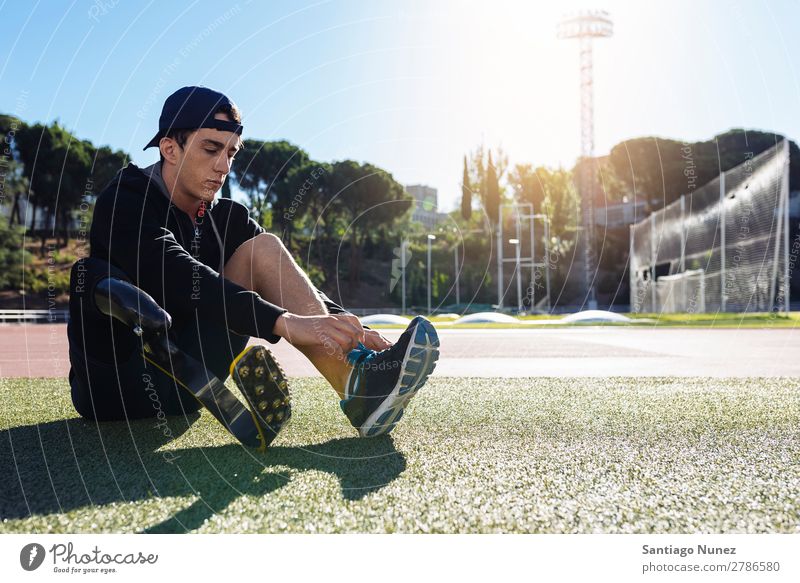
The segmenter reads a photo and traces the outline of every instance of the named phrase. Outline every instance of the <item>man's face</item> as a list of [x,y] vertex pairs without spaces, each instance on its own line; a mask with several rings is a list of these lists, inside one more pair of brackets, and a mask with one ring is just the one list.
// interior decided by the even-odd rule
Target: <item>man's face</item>
[[[177,188],[182,192],[194,198],[210,202],[214,199],[215,193],[219,191],[230,171],[234,156],[242,146],[239,134],[208,128],[201,128],[190,134],[183,148],[178,147],[174,148],[176,158]],[[214,117],[223,120],[229,119],[225,114],[219,113]]]

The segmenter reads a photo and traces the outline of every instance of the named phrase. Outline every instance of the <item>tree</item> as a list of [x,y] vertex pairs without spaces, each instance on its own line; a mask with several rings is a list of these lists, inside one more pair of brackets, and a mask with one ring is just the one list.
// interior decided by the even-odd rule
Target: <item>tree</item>
[[[91,173],[90,152],[93,146],[87,141],[80,141],[58,123],[54,122],[50,127],[39,124],[22,128],[16,133],[16,144],[24,165],[24,175],[30,182],[30,200],[34,210],[32,218],[31,229],[35,228],[36,210],[41,207],[46,213],[46,224],[53,223],[52,234],[61,233],[65,245],[68,237],[67,229],[70,211],[78,205],[83,194],[86,182]],[[47,229],[41,231],[41,250],[44,254]]]
[[9,215],[9,226],[22,223],[20,207],[20,199],[28,190],[28,180],[23,174],[24,167],[19,160],[19,153],[17,149],[15,136],[20,127],[25,126],[24,122],[13,116],[0,114],[0,170],[5,178],[2,191],[3,199],[8,202],[13,201]]
[[[489,164],[487,161],[487,155],[492,161],[492,165],[498,188],[498,208],[504,197],[504,188],[500,181],[504,175],[508,164],[508,157],[500,147],[496,148],[494,157],[491,156],[491,152],[487,152],[482,144],[470,155],[469,167],[470,181],[473,192],[478,192],[480,196],[481,205],[488,216],[491,216],[486,207],[489,170]],[[496,223],[496,218],[490,218],[490,223]]]
[[287,211],[295,194],[287,183],[287,178],[292,169],[305,165],[309,160],[308,153],[287,141],[263,142],[255,140],[245,140],[243,147],[235,159],[232,170],[233,175],[239,185],[245,192],[254,219],[262,225],[265,221],[266,210],[271,210],[271,222],[285,240],[289,237],[292,222],[286,218]]
[[[613,170],[613,174],[624,184],[627,195],[647,202],[649,211],[657,210],[702,186],[723,172],[741,164],[781,141],[783,136],[770,132],[733,129],[706,141],[688,142],[652,137],[643,137],[623,141],[612,148],[608,158],[608,166]],[[800,187],[800,162],[800,152],[796,144],[790,143],[790,191]]]
[[[88,151],[91,159],[91,176],[95,195],[97,194],[108,185],[119,171],[126,166],[129,160],[129,155],[123,151],[119,150],[115,151],[108,146],[103,146],[96,148],[90,143],[86,142]],[[84,189],[85,194],[89,189]]]
[[469,221],[472,213],[472,190],[469,175],[466,156],[464,156],[464,163],[461,188],[462,188],[461,211],[461,215],[465,221]]
[[531,164],[517,164],[509,173],[508,178],[508,182],[512,189],[515,199],[521,203],[532,203],[535,212],[539,212],[543,209],[545,196],[544,183],[548,176],[548,170],[541,167],[534,169]]
[[410,210],[412,200],[406,193],[404,187],[394,180],[391,174],[370,164],[361,165],[350,160],[333,163],[327,186],[334,191],[334,203],[339,209],[347,223],[345,236],[349,237],[350,255],[348,271],[351,290],[358,286],[360,278],[360,269],[363,247],[366,240],[375,234],[379,234],[382,227],[388,226]]
[[[483,196],[485,192],[487,171],[488,167],[487,160],[488,151],[482,143],[471,153],[469,158],[470,182],[473,188],[473,192],[478,191]],[[493,163],[498,179],[502,179],[507,169],[508,163],[508,158],[502,147],[497,146],[494,152]]]
[[[49,126],[40,124],[29,126],[10,116],[0,115],[0,133],[5,134],[5,141],[9,146],[4,153],[8,168],[6,189],[7,193],[13,192],[14,200],[9,223],[24,222],[20,215],[20,203],[23,196],[27,194],[27,202],[32,210],[29,229],[34,230],[37,223],[37,210],[46,212],[46,224],[53,222],[52,234],[59,234],[61,244],[66,245],[69,234],[68,230],[73,210],[79,206],[85,195],[96,195],[128,161],[128,155],[122,151],[115,151],[107,146],[97,148],[88,140],[80,140],[56,122]],[[38,233],[42,238],[42,251],[47,235],[47,228]]]
[[296,166],[290,170],[280,189],[284,198],[282,202],[281,222],[287,246],[292,244],[292,234],[296,231],[296,227],[311,209],[318,210],[325,183],[326,175],[330,171],[330,167],[311,160],[306,160],[300,165]]
[[682,180],[685,191],[687,182],[683,174],[687,162],[681,159],[681,142],[658,138],[639,138],[623,142],[612,148],[608,160],[616,175],[624,182],[630,193],[640,200],[644,200],[653,210],[671,202],[682,193],[669,194],[670,190]]
[[5,181],[3,189],[3,200],[10,202],[11,206],[9,214],[8,226],[10,227],[16,224],[22,225],[23,221],[21,214],[20,204],[20,200],[28,190],[28,181],[23,174],[23,166],[11,157],[4,157],[0,163],[5,177]]
[[492,161],[491,151],[489,151],[488,158],[488,162],[486,170],[486,182],[484,194],[484,208],[491,222],[497,224],[499,220],[500,206],[500,195],[499,178],[495,167]]

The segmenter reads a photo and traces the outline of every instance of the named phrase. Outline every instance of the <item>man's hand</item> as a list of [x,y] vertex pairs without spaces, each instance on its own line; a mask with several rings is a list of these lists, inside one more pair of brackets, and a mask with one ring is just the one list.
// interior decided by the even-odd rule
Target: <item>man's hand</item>
[[273,332],[296,346],[313,346],[340,347],[344,354],[355,348],[359,342],[365,343],[365,332],[358,318],[351,314],[343,314],[312,316],[303,316],[286,312],[276,320]]
[[392,346],[392,343],[375,330],[367,329],[364,330],[365,336],[363,343],[366,347],[378,351],[383,350]]

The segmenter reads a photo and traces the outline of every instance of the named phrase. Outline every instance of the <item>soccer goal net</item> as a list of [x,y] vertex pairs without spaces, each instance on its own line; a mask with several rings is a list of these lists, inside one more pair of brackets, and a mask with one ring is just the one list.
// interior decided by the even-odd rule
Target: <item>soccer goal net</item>
[[789,148],[785,140],[756,156],[745,156],[745,162],[723,173],[705,185],[631,226],[630,266],[631,310],[635,312],[762,312],[788,308],[788,246]]

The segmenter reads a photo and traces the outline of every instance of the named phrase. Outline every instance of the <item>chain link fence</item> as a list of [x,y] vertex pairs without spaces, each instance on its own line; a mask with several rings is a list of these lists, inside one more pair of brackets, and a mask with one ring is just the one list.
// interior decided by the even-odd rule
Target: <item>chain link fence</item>
[[630,261],[631,310],[635,312],[763,312],[788,309],[789,299],[788,249],[789,143],[785,140],[756,156],[746,153],[743,163],[723,173],[703,186],[631,226]]

